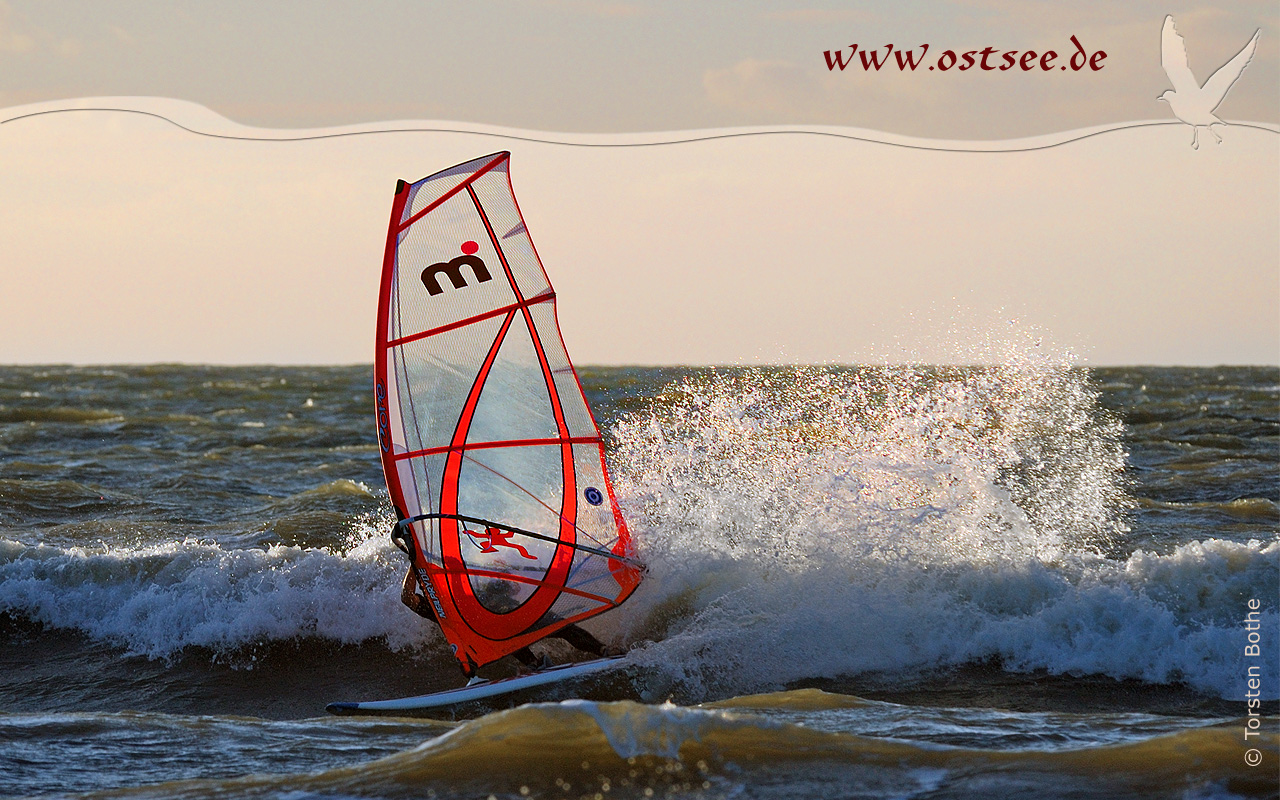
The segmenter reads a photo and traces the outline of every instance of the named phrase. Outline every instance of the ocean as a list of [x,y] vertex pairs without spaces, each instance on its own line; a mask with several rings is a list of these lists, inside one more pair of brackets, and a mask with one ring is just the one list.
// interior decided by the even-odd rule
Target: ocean
[[[405,560],[386,535],[393,519],[376,454],[370,367],[0,366],[0,797],[539,798],[1188,798],[1277,797],[1280,784],[1280,368],[1083,368],[1029,349],[985,367],[585,368],[580,375],[607,444],[615,485],[649,577],[623,607],[585,623],[601,640],[631,647],[623,669],[585,687],[552,690],[518,707],[472,707],[448,719],[328,717],[326,702],[409,696],[456,686],[463,680],[438,631],[398,602]],[[583,656],[557,642],[538,645],[558,660]]]

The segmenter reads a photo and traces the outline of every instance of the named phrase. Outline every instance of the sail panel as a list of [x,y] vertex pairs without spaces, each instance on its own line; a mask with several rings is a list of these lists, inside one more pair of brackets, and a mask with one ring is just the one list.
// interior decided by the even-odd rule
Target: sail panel
[[398,189],[389,228],[379,308],[375,385],[383,465],[393,503],[412,523],[415,564],[428,579],[441,626],[464,666],[491,662],[568,624],[612,608],[630,596],[641,577],[608,476],[600,437],[556,324],[554,295],[510,188],[508,153],[498,153],[454,167]]
[[[410,518],[439,513],[439,495],[449,454],[446,452],[405,458],[399,461],[396,468],[397,481],[403,488],[404,506],[400,509]],[[425,549],[424,552],[438,552],[438,545]]]
[[[432,211],[431,224],[414,224],[400,233],[396,258],[401,266],[396,280],[399,297],[397,323],[403,336],[458,324],[517,302],[517,297],[502,272],[500,262],[483,225],[475,218],[473,201],[464,191]],[[437,226],[435,215],[445,211],[450,215]]]
[[[562,448],[558,445],[513,446],[467,451],[461,462],[456,492],[459,509],[466,509],[466,515],[492,521],[510,529],[540,532],[558,529],[563,488],[562,471]],[[544,542],[520,535],[513,542],[527,548],[540,547]]]
[[394,354],[398,397],[409,399],[402,407],[403,438],[399,439],[410,452],[449,445],[466,400],[475,383],[475,378],[482,365],[487,348],[502,327],[503,319],[491,319],[426,339],[417,340],[396,348]]
[[552,439],[558,436],[557,422],[528,323],[523,315],[517,315],[513,320],[482,390],[468,437],[469,442]]
[[534,324],[538,330],[555,332],[553,341],[547,342],[544,348],[555,384],[566,424],[574,437],[598,430],[590,411],[578,378],[571,364],[561,339],[554,304],[532,306],[529,310]]

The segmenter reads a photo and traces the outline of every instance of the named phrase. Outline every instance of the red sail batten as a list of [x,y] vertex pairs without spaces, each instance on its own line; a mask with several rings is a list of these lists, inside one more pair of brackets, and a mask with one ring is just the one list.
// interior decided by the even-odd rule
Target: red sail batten
[[546,292],[528,300],[495,309],[491,311],[418,333],[388,341],[385,346],[389,348],[400,346],[461,328],[479,322],[494,318],[508,312],[526,306],[555,299],[555,292]]
[[452,451],[456,449],[476,450],[511,447],[557,445],[562,444],[600,444],[602,440],[598,437],[571,437],[566,439],[555,438],[512,440],[481,442],[470,442],[456,446],[452,445],[407,452],[393,455],[394,460],[400,460],[440,454]]

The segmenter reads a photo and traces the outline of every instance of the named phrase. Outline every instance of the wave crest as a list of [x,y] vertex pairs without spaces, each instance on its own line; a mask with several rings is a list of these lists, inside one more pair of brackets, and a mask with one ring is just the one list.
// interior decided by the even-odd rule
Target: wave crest
[[56,628],[73,629],[151,658],[168,658],[189,647],[203,647],[222,652],[265,641],[317,636],[348,644],[381,637],[394,649],[421,644],[439,634],[403,611],[398,598],[404,558],[388,542],[380,525],[346,551],[278,545],[266,548],[228,549],[218,544],[190,539],[148,546],[55,547],[0,540],[0,611]]
[[[618,482],[651,575],[624,613],[629,636],[655,639],[636,655],[653,677],[646,696],[693,699],[767,690],[803,680],[882,672],[908,681],[913,673],[996,659],[1012,670],[1134,678],[1157,683],[1183,683],[1219,697],[1242,698],[1243,591],[1262,600],[1267,630],[1275,630],[1279,543],[1201,541],[1165,554],[1125,551],[1127,497],[1121,424],[1101,409],[1086,374],[1062,359],[1029,348],[992,367],[947,370],[915,368],[720,371],[668,387],[651,408],[616,425]],[[1268,698],[1280,693],[1273,675],[1265,681]]]

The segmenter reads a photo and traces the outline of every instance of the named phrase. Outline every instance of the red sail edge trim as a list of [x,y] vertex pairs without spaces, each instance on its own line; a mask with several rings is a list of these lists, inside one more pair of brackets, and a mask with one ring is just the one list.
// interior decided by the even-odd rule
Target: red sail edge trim
[[[404,514],[407,508],[403,489],[398,478],[390,425],[388,386],[394,382],[387,363],[390,349],[387,345],[391,319],[391,298],[397,273],[398,241],[402,228],[399,224],[409,197],[411,184],[400,180],[393,203],[386,242],[379,294],[374,373],[374,390],[380,457],[389,497],[398,516]],[[443,612],[437,614],[437,621],[449,642],[460,638],[453,631],[459,617],[456,607],[448,603],[447,597],[441,597]],[[419,579],[425,573],[429,582],[433,566],[428,562],[415,535],[410,537],[412,553],[411,560]],[[467,663],[462,653],[458,653],[459,661],[466,667]]]
[[[402,489],[395,473],[396,467],[392,454],[392,449],[388,396],[388,386],[391,381],[388,368],[388,349],[387,345],[390,323],[391,295],[395,278],[399,223],[410,193],[410,184],[400,180],[393,204],[387,237],[379,293],[374,372],[376,418],[382,467],[390,498],[398,513],[402,513],[406,507]],[[415,557],[415,561],[421,561],[421,557]]]

